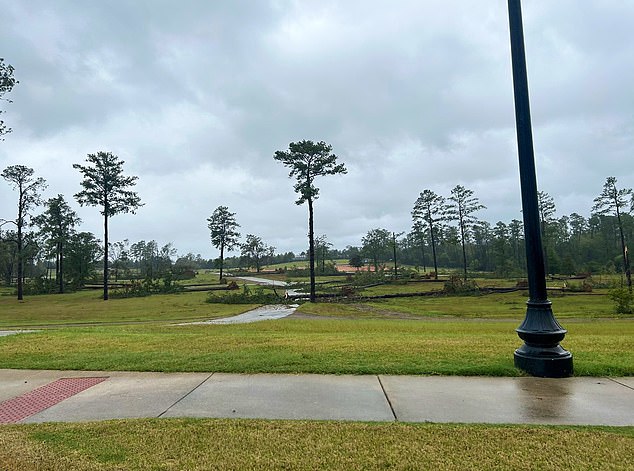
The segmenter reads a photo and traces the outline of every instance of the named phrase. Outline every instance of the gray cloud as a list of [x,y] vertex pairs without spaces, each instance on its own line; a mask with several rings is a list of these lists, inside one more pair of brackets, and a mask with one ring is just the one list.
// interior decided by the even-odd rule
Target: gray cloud
[[[71,166],[97,150],[110,150],[126,161],[127,172],[140,176],[138,190],[146,205],[136,215],[116,216],[112,226],[114,239],[172,241],[179,250],[216,256],[209,244],[205,218],[221,203],[236,212],[243,234],[255,233],[280,250],[303,251],[306,245],[306,207],[297,207],[287,170],[271,159],[274,152],[299,139],[326,140],[349,168],[348,175],[324,178],[316,208],[317,231],[339,246],[358,244],[361,236],[376,226],[398,231],[409,229],[412,203],[425,187],[446,195],[458,183],[473,189],[488,209],[480,215],[491,222],[521,217],[520,209],[506,2],[442,1],[215,1],[135,1],[86,2],[77,0],[16,2],[0,0],[0,55],[15,66],[19,81],[4,119],[15,129],[0,146],[0,168],[15,163],[30,165],[50,182],[46,197],[63,192],[69,200],[79,189],[79,177]],[[629,91],[634,75],[634,4],[612,0],[524,1],[525,32],[539,185],[555,198],[560,216],[575,211],[586,215],[606,176],[615,175],[624,186],[634,186],[634,169],[630,164],[634,148],[634,95]],[[7,185],[0,185],[0,218],[12,214],[14,197]],[[100,234],[100,221],[96,209],[81,208],[85,229]]]

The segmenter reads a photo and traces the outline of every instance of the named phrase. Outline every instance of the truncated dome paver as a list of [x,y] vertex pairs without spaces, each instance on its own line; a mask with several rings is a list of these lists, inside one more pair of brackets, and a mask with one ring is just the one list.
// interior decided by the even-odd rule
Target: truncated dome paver
[[22,395],[0,403],[0,424],[15,423],[25,418],[42,411],[72,396],[106,380],[108,377],[86,377],[82,378],[64,378],[60,379]]

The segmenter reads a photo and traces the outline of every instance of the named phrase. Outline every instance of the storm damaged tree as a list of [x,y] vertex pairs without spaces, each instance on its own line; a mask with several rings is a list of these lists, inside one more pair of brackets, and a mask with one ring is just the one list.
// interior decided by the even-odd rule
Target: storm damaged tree
[[30,215],[30,211],[40,203],[40,193],[46,186],[45,180],[40,177],[34,177],[34,169],[21,165],[13,165],[4,169],[1,175],[18,193],[17,216],[15,220],[0,220],[0,226],[6,224],[13,224],[16,228],[16,236],[14,242],[17,248],[17,300],[23,300],[24,267],[26,248],[24,229],[27,227],[28,223],[27,219]]
[[632,291],[631,271],[630,267],[628,251],[624,234],[622,216],[623,213],[627,213],[627,205],[634,206],[634,191],[630,188],[626,189],[624,188],[619,190],[616,185],[617,181],[616,177],[608,177],[604,184],[602,192],[598,197],[594,199],[594,204],[592,208],[592,213],[597,216],[604,215],[611,215],[616,216],[620,237],[623,261],[623,265],[629,290]]
[[238,244],[239,233],[236,229],[241,226],[236,222],[235,213],[230,213],[228,207],[224,206],[219,206],[207,220],[210,233],[211,241],[213,246],[220,250],[220,272],[219,279],[222,280],[223,274],[224,254],[225,250],[233,250]]
[[[0,58],[0,101],[5,101],[11,104],[11,100],[4,98],[5,94],[10,92],[17,83],[20,83],[13,77],[14,67],[5,63],[3,58]],[[11,132],[11,128],[7,127],[4,122],[0,118],[0,140],[4,140],[2,136]],[[0,108],[0,114],[5,113]]]
[[344,174],[348,172],[343,163],[337,163],[337,157],[332,151],[332,147],[322,141],[315,143],[309,140],[304,140],[295,143],[291,142],[288,151],[276,151],[273,158],[291,169],[288,178],[295,177],[297,182],[293,188],[300,196],[296,202],[297,206],[307,202],[309,215],[308,228],[309,250],[310,290],[310,302],[315,302],[315,251],[313,203],[318,197],[319,189],[314,186],[315,178],[327,175]]
[[129,190],[136,184],[137,176],[123,176],[123,161],[110,152],[100,152],[93,154],[88,154],[86,161],[88,165],[73,164],[73,168],[79,170],[83,177],[81,185],[84,189],[74,196],[81,206],[93,206],[102,208],[100,212],[104,218],[104,252],[103,256],[104,268],[103,281],[104,279],[103,299],[108,301],[108,221],[110,217],[120,213],[134,213],[142,204],[136,192]]

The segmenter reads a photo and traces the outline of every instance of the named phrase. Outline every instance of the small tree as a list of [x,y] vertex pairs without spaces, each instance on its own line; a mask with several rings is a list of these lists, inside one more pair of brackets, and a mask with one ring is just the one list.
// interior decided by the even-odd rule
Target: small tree
[[337,164],[337,156],[331,152],[333,147],[322,141],[316,143],[306,140],[295,143],[289,143],[289,151],[275,151],[274,159],[290,168],[289,177],[295,177],[297,182],[293,188],[300,196],[296,203],[300,205],[307,201],[309,216],[309,229],[308,233],[309,243],[310,296],[310,302],[315,302],[315,254],[314,231],[313,203],[318,197],[319,189],[314,186],[314,181],[316,177],[327,175],[344,174],[348,172],[343,164]]
[[67,242],[65,251],[67,259],[66,261],[67,277],[75,288],[79,288],[84,286],[85,282],[94,275],[96,265],[99,259],[103,254],[101,245],[99,240],[95,238],[93,234],[89,232],[80,232],[72,234]]
[[595,215],[607,215],[611,214],[616,216],[620,237],[623,260],[623,266],[627,281],[628,289],[632,292],[631,272],[626,242],[623,228],[622,213],[627,213],[627,205],[634,206],[634,193],[631,188],[619,190],[616,185],[617,181],[616,177],[608,177],[604,184],[602,193],[595,199],[592,211]]
[[10,223],[16,226],[16,238],[14,241],[17,247],[17,296],[18,300],[23,300],[24,267],[26,246],[24,235],[24,229],[28,225],[27,220],[31,210],[40,203],[40,193],[46,186],[45,180],[40,177],[34,178],[34,169],[21,165],[14,165],[4,169],[1,175],[11,185],[13,189],[18,191],[18,199],[17,218],[14,220],[0,220],[0,225]]
[[238,239],[240,236],[236,229],[241,226],[235,221],[235,213],[230,213],[227,206],[219,206],[207,220],[210,231],[211,241],[214,247],[220,250],[220,271],[219,278],[221,281],[223,276],[224,250],[233,250],[238,244]]
[[457,221],[461,239],[463,262],[464,280],[466,283],[467,277],[467,268],[466,245],[471,229],[480,221],[472,214],[478,210],[485,209],[485,205],[480,204],[478,198],[473,195],[473,191],[465,188],[459,184],[451,190],[450,203],[447,208],[446,215],[447,219]]
[[46,237],[55,255],[56,265],[56,281],[58,285],[58,293],[64,293],[64,250],[66,242],[74,231],[74,227],[81,222],[76,212],[72,210],[61,194],[56,197],[49,199],[46,203],[46,210],[41,214],[32,220],[40,229],[40,233]]
[[333,244],[327,241],[327,237],[325,234],[315,238],[315,262],[319,269],[319,271],[322,275],[326,274],[326,261],[330,247],[332,247]]
[[349,261],[350,262],[348,262],[350,266],[355,268],[357,271],[362,267],[364,266],[364,261],[362,257],[359,253],[355,253],[350,256]]
[[257,274],[259,273],[263,259],[273,255],[275,248],[264,243],[261,238],[251,234],[247,234],[245,243],[241,244],[241,253],[248,261],[249,266],[255,266]]
[[392,237],[392,233],[385,229],[377,228],[369,231],[362,239],[362,251],[367,257],[373,261],[375,272],[379,272],[379,266],[380,262],[384,262],[389,256]]
[[[13,76],[14,69],[13,66],[4,63],[4,59],[0,57],[0,101],[6,101],[10,103],[12,102],[4,97],[5,94],[10,92],[17,83],[19,83]],[[9,128],[5,125],[4,121],[0,120],[0,140],[4,140],[2,136],[11,132],[11,128]],[[0,110],[0,114],[2,114],[3,110]]]
[[100,212],[104,218],[104,284],[103,293],[104,300],[108,300],[108,221],[110,217],[120,213],[135,213],[136,209],[143,205],[137,193],[130,190],[136,183],[138,177],[134,176],[128,177],[123,175],[123,161],[110,152],[100,152],[93,154],[88,154],[86,161],[89,165],[74,164],[73,168],[78,169],[83,176],[81,184],[83,190],[74,195],[81,206],[89,205],[103,208]]

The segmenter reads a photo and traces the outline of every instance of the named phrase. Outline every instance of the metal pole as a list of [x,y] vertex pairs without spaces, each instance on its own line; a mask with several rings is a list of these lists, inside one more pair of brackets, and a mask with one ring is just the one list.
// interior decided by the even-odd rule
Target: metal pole
[[564,377],[572,375],[573,369],[572,354],[559,345],[567,332],[555,319],[550,302],[547,296],[544,259],[540,227],[535,166],[530,113],[527,73],[526,65],[520,0],[508,0],[510,34],[516,122],[521,190],[529,290],[526,317],[516,331],[525,344],[514,352],[514,365],[534,376],[551,377]]

